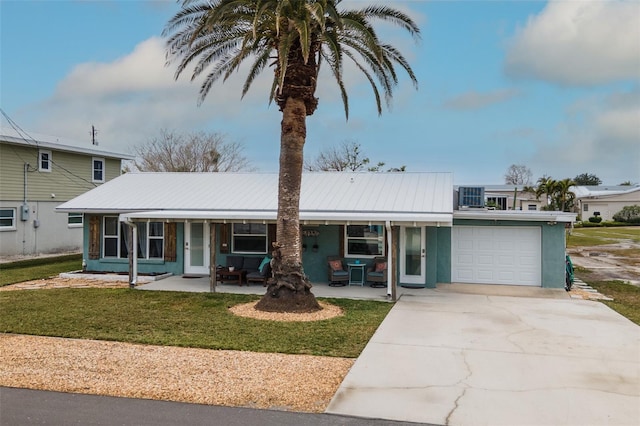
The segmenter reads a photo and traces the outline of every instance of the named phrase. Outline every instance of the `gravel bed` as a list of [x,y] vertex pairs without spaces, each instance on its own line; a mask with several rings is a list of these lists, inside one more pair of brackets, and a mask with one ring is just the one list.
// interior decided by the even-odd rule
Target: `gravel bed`
[[[308,412],[323,412],[351,367],[356,360],[344,358],[171,347],[123,343],[8,334],[0,334],[0,386],[126,397],[176,401],[217,405],[235,406]],[[338,307],[321,302],[324,310],[308,314],[288,314],[259,312],[253,308],[254,302],[230,308],[237,314],[262,319],[285,321],[312,321],[325,319],[344,314]],[[0,287],[0,291],[27,290],[72,287],[76,288],[99,287],[103,288],[128,287],[128,282],[112,282],[54,278]]]
[[0,385],[4,386],[78,393],[176,401],[216,405],[239,406],[309,412],[323,412],[353,364],[354,359],[311,356],[183,348],[20,335],[0,334]]

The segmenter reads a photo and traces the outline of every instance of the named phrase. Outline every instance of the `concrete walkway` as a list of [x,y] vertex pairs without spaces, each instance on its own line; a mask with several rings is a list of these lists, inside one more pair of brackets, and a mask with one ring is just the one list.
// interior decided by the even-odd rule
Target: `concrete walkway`
[[423,291],[422,295],[403,295],[383,322],[347,376],[327,409],[329,413],[407,421],[455,425],[640,425],[640,328],[599,302],[571,299],[553,291],[547,294],[543,290],[495,286],[453,285]]

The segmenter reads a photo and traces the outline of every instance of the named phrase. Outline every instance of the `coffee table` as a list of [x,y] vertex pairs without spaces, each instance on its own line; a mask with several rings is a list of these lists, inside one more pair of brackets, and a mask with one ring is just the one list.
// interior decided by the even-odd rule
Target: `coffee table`
[[245,275],[245,270],[236,270],[230,271],[228,268],[216,269],[216,280],[222,283],[228,283],[237,284],[240,286],[242,286]]

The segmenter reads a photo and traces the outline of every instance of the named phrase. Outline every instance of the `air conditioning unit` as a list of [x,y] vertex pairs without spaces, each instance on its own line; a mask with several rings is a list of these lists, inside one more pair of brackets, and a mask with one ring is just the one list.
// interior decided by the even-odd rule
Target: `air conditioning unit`
[[458,194],[458,204],[459,208],[484,208],[485,202],[484,187],[459,187]]

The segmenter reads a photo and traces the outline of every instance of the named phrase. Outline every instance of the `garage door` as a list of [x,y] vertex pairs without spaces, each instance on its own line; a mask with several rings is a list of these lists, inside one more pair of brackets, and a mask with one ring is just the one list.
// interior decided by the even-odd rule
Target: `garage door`
[[495,227],[453,226],[452,231],[452,282],[470,283],[520,285],[533,286],[541,286],[541,238],[540,227]]

